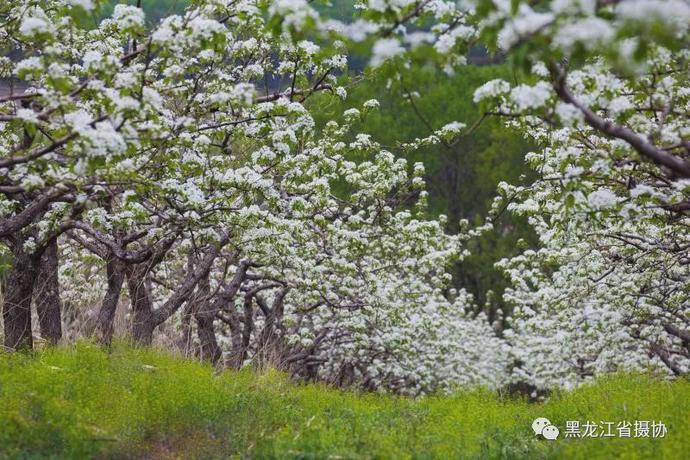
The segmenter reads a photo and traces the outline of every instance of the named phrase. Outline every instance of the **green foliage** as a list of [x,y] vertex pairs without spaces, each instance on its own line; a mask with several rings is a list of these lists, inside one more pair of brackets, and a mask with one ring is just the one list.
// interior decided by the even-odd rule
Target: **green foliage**
[[[42,351],[31,356],[16,354],[0,356],[0,458],[327,458],[640,458],[681,458],[688,448],[690,381],[660,382],[645,376],[617,375],[568,393],[554,394],[546,404],[533,404],[479,390],[417,400],[333,390],[322,385],[296,385],[274,370],[256,374],[249,371],[216,373],[209,367],[148,349],[133,349],[119,344],[108,353],[86,342],[74,347]],[[669,427],[665,439],[562,439],[552,442],[536,439],[529,428],[535,417],[546,417],[562,428],[567,420],[619,421],[626,420],[661,420]]]
[[313,6],[318,12],[326,17],[342,21],[353,21],[358,16],[354,7],[354,0],[320,0],[313,3]]

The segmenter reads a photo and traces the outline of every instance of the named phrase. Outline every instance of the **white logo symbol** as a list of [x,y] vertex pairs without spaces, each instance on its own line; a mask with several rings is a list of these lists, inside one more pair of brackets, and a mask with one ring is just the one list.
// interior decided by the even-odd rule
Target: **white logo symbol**
[[532,424],[532,428],[536,436],[537,435],[542,435],[545,439],[554,440],[558,438],[559,432],[558,428],[552,424],[547,418],[540,417],[534,420]]

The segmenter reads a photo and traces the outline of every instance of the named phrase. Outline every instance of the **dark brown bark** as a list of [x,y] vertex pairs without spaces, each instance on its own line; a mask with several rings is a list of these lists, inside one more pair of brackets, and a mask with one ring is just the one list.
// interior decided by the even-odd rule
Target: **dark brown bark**
[[214,326],[214,322],[217,311],[214,310],[210,300],[211,291],[208,276],[205,276],[200,282],[194,300],[194,304],[192,308],[197,325],[197,332],[200,344],[199,354],[201,359],[208,360],[215,364],[220,360],[222,353],[217,341]]
[[47,341],[50,345],[57,345],[62,336],[61,302],[60,298],[58,274],[58,251],[57,238],[53,238],[47,245],[41,257],[35,289],[35,303],[40,329],[41,337]]
[[239,369],[242,364],[241,356],[242,354],[242,331],[239,324],[239,320],[235,317],[240,315],[231,315],[231,321],[227,322],[230,330],[231,349],[225,364],[228,368]]
[[668,350],[667,348],[657,343],[650,343],[650,350],[659,357],[664,364],[677,376],[684,375],[684,371],[674,362],[672,354]]
[[149,274],[154,267],[163,260],[165,254],[172,244],[172,241],[153,254],[147,262],[128,266],[127,271],[127,283],[133,310],[132,319],[132,335],[135,342],[144,345],[148,345],[152,342],[153,332],[157,326],[163,323],[175,313],[183,304],[189,300],[201,279],[207,276],[214,261],[222,248],[227,242],[229,238],[227,234],[223,234],[218,246],[212,246],[196,265],[191,263],[188,268],[187,272],[178,287],[163,305],[154,310],[151,290],[148,280]]
[[[131,264],[148,263],[150,267],[157,265],[177,239],[180,232],[173,233],[162,239],[153,246],[147,246],[142,249],[135,251],[126,250],[122,245],[126,237],[121,240],[120,238],[113,238],[109,235],[94,228],[84,222],[78,221],[71,224],[73,228],[80,230],[89,235],[100,245],[110,251],[120,260]],[[142,234],[136,233],[130,236],[135,240]],[[90,243],[89,246],[94,247]]]
[[222,355],[221,350],[217,342],[213,323],[213,319],[206,316],[196,316],[195,318],[197,322],[197,331],[200,342],[200,355],[201,359],[207,360],[215,364],[219,361]]
[[153,312],[155,325],[161,324],[169,318],[186,302],[190,299],[200,281],[205,277],[207,277],[213,263],[218,256],[222,247],[226,244],[229,239],[228,235],[223,235],[218,246],[213,246],[209,248],[207,253],[202,258],[197,261],[196,256],[191,257],[187,272],[179,286],[166,302]]
[[193,348],[193,334],[192,323],[191,323],[193,314],[192,307],[195,305],[191,302],[188,302],[184,307],[181,320],[181,324],[182,330],[178,346],[183,356],[188,357],[192,356],[194,351]]
[[239,350],[232,354],[236,355],[236,360],[235,365],[237,368],[241,367],[247,357],[252,334],[254,330],[254,320],[253,295],[245,295],[243,310],[243,325],[241,337],[241,345]]
[[13,255],[13,262],[5,283],[2,310],[4,325],[4,344],[7,350],[32,350],[33,342],[31,326],[31,302],[36,279],[38,272],[39,257],[25,252],[23,248],[24,240],[22,239],[14,242],[12,249]]
[[114,319],[120,297],[121,290],[124,282],[124,268],[121,262],[112,255],[106,262],[107,284],[107,290],[98,313],[95,331],[96,340],[103,345],[109,346],[112,341],[114,326]]
[[[220,318],[227,324],[230,329],[231,335],[231,351],[226,363],[227,367],[238,368],[242,365],[242,331],[240,327],[240,321],[239,316],[234,306],[234,300],[242,284],[251,265],[249,261],[242,261],[239,265],[232,280],[228,283],[224,284],[212,303],[211,307],[214,314]],[[228,310],[226,315],[220,314],[224,310]]]
[[14,238],[14,235],[29,225],[45,212],[48,206],[52,203],[65,195],[68,191],[58,188],[49,190],[45,193],[36,197],[33,201],[25,203],[22,210],[12,217],[6,218],[0,221],[0,238]]
[[127,282],[132,308],[132,337],[135,342],[142,345],[151,345],[154,330],[157,325],[154,319],[153,305],[148,285],[146,279],[148,272],[146,265],[141,264],[131,267],[127,275]]
[[280,335],[276,333],[281,327],[281,322],[283,317],[284,303],[284,299],[288,291],[287,289],[282,289],[275,298],[271,307],[259,293],[255,298],[265,316],[265,320],[263,328],[258,337],[257,344],[257,361],[260,366],[270,365],[275,366],[283,366],[285,350],[283,348]]

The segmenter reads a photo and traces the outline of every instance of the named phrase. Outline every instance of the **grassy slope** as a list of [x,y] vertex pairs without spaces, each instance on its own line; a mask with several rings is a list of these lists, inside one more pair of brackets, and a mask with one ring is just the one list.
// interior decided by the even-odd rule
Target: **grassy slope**
[[[638,376],[618,376],[570,393],[554,396],[545,406],[512,399],[503,400],[486,391],[463,392],[451,397],[432,397],[415,401],[387,396],[338,391],[317,385],[296,385],[277,373],[253,374],[249,372],[213,374],[211,368],[151,350],[133,350],[119,345],[109,355],[91,345],[81,344],[76,347],[42,352],[32,357],[0,355],[0,458],[219,458],[238,457],[269,458],[503,458],[682,458],[690,450],[689,381],[661,382]],[[562,439],[552,442],[533,438],[530,428],[531,420],[543,415],[562,428],[569,419],[604,421],[661,419],[669,429],[666,439]]]

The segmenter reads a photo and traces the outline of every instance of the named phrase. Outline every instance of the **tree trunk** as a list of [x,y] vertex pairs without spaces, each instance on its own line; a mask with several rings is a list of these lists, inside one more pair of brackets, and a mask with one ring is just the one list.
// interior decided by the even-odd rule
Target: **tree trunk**
[[238,368],[242,366],[248,355],[250,342],[251,342],[251,337],[254,330],[254,321],[253,316],[254,312],[253,305],[253,296],[245,296],[244,303],[244,314],[240,350],[233,350],[233,354],[235,357],[235,367]]
[[280,367],[284,365],[285,352],[284,345],[281,339],[282,335],[277,333],[278,329],[283,329],[281,325],[284,312],[284,300],[288,290],[283,288],[275,298],[271,306],[268,305],[266,301],[261,295],[257,295],[255,299],[261,308],[265,316],[264,326],[258,336],[256,360],[258,365],[262,367],[269,366]]
[[191,321],[193,314],[192,308],[194,306],[192,302],[187,302],[182,312],[181,325],[182,330],[178,346],[183,356],[188,357],[193,356],[193,333]]
[[215,364],[220,360],[222,353],[216,339],[214,327],[213,323],[213,319],[207,316],[196,316],[197,326],[197,331],[200,342],[200,357]]
[[150,345],[153,337],[153,332],[157,325],[154,317],[153,306],[149,288],[146,282],[147,271],[146,264],[141,264],[131,268],[127,276],[127,282],[133,310],[132,319],[132,335],[133,339],[137,344],[144,345]]
[[13,261],[6,280],[2,310],[4,325],[4,345],[9,350],[31,350],[33,346],[31,323],[31,302],[38,269],[38,257],[25,252],[23,248],[24,240],[19,238],[12,246],[13,254]]
[[111,345],[114,326],[114,320],[124,279],[124,272],[121,262],[112,256],[106,261],[107,283],[108,286],[99,311],[95,331],[96,340],[101,344],[107,346]]
[[210,300],[211,291],[208,276],[206,276],[199,282],[197,294],[192,301],[196,303],[193,307],[194,314],[197,324],[197,332],[200,343],[200,357],[215,364],[220,360],[222,353],[216,339],[214,327],[214,322],[217,312],[213,304]]
[[37,277],[35,291],[35,302],[40,329],[41,336],[51,345],[56,345],[62,339],[61,308],[58,274],[58,251],[57,238],[53,238],[47,245],[40,260],[40,264]]

